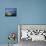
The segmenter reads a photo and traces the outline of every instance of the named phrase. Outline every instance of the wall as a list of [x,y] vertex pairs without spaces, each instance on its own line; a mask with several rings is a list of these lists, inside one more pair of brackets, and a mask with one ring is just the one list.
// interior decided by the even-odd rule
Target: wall
[[[0,44],[3,43],[8,43],[8,41],[7,37],[10,31],[11,32],[12,31],[13,32],[17,32],[18,31],[17,28],[17,24],[46,24],[46,0],[0,0]],[[15,17],[7,17],[3,16],[5,15],[5,8],[17,8],[17,16]]]

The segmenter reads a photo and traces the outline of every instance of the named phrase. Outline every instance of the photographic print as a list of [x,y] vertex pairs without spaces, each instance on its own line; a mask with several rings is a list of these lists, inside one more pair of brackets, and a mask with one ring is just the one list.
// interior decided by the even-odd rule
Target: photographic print
[[5,8],[5,16],[17,16],[17,8]]

